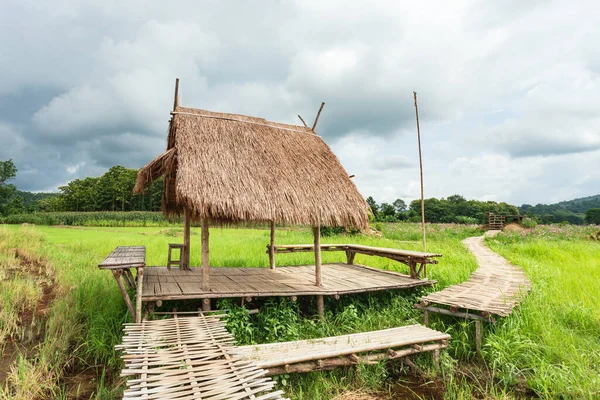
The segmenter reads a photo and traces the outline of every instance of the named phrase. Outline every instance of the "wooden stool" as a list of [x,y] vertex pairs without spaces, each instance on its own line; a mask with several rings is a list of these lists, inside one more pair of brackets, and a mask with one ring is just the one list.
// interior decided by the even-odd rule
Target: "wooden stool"
[[[167,267],[169,271],[173,265],[181,267],[181,264],[183,256],[183,250],[186,246],[183,244],[175,244],[171,243],[169,244],[168,255],[168,260]],[[172,250],[174,249],[179,249],[179,259],[175,260],[172,259]]]

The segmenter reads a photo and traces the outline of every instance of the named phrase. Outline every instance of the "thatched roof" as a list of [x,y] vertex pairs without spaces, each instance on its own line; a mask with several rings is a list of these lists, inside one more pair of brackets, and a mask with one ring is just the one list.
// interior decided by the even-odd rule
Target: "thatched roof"
[[190,208],[194,221],[203,218],[225,223],[245,221],[262,222],[273,220],[278,223],[357,227],[362,230],[368,226],[368,206],[327,144],[309,128],[266,121],[260,118],[179,107],[173,113],[168,140],[167,151],[153,160],[139,171],[134,191],[139,194],[150,182],[165,175],[165,191],[163,195],[163,212],[169,215],[181,214],[184,205]]

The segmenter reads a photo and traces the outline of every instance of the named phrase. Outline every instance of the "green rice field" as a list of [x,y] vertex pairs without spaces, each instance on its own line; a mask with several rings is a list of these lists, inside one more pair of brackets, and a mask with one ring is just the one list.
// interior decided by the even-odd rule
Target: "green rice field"
[[[486,241],[491,248],[526,271],[534,287],[520,307],[510,316],[484,328],[482,358],[475,355],[474,324],[448,317],[431,316],[432,328],[452,334],[449,349],[442,352],[440,369],[434,368],[430,355],[415,356],[416,372],[399,361],[321,372],[276,377],[279,387],[292,399],[381,399],[394,398],[475,399],[538,398],[591,399],[600,397],[600,243],[588,238],[598,227],[540,226],[534,229],[506,232]],[[0,361],[0,399],[75,398],[119,399],[125,384],[119,376],[121,361],[113,346],[121,341],[122,324],[131,320],[111,273],[95,268],[115,246],[146,245],[148,265],[166,265],[168,243],[182,242],[182,227],[175,225],[156,227],[117,227],[5,225],[0,226],[0,348],[4,349]],[[217,306],[230,312],[226,323],[239,344],[274,342],[366,331],[423,322],[422,313],[412,307],[424,293],[464,281],[477,267],[474,257],[460,244],[463,238],[484,234],[475,226],[447,224],[428,224],[427,250],[444,254],[438,265],[430,266],[428,277],[438,281],[437,287],[367,295],[343,296],[340,300],[326,299],[326,321],[315,317],[313,299],[266,299],[251,304],[261,312],[250,316],[237,300],[220,300]],[[267,267],[268,229],[211,228],[210,243],[211,266]],[[380,224],[382,235],[334,235],[322,238],[323,243],[352,243],[421,251],[420,225],[407,223]],[[312,243],[312,233],[306,228],[279,228],[276,239],[279,244]],[[358,255],[356,263],[407,273],[407,267],[390,260]],[[277,255],[278,265],[312,263],[313,253]],[[191,265],[200,265],[200,228],[192,228]],[[344,261],[345,254],[324,252],[323,262]],[[175,304],[180,309],[193,309],[199,305],[189,301]]]

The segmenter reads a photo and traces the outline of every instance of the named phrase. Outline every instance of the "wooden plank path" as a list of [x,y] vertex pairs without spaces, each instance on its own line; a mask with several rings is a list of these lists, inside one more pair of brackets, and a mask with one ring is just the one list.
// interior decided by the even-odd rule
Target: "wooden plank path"
[[448,346],[450,335],[433,330],[421,325],[413,325],[382,330],[316,339],[235,347],[234,352],[243,358],[255,362],[258,367],[269,369],[269,375],[273,375],[292,372],[305,372],[332,369],[336,367],[361,363],[376,363],[383,359],[390,359],[402,357],[421,352],[433,351],[436,359],[439,355],[439,350]]
[[275,269],[261,268],[243,268],[211,267],[210,290],[202,291],[202,269],[193,267],[189,270],[171,269],[164,267],[146,267],[144,271],[142,301],[208,298],[283,296],[324,295],[334,295],[408,288],[430,285],[436,282],[428,279],[416,279],[404,274],[378,269],[356,264],[332,263],[322,265],[323,286],[319,287],[315,285],[314,265],[279,267]]
[[201,313],[197,315],[179,316],[175,314],[173,318],[149,321],[125,325],[125,333],[122,344],[115,347],[124,353],[122,357],[125,364],[121,376],[134,377],[128,380],[123,399],[180,399],[262,399],[282,399],[282,391],[273,391],[275,383],[272,379],[265,377],[267,372],[251,361],[243,359],[233,353],[233,338],[226,330],[220,319],[223,315],[205,316]]
[[[491,250],[485,245],[483,236],[467,238],[463,242],[476,258],[479,266],[466,282],[446,288],[438,292],[432,293],[422,298],[421,304],[416,307],[439,313],[439,309],[428,307],[432,303],[445,305],[450,307],[450,312],[455,312],[458,308],[470,311],[478,311],[485,319],[492,314],[503,317],[509,315],[531,288],[531,284],[529,280],[521,269],[511,264],[505,259]],[[476,315],[468,313],[474,320]]]

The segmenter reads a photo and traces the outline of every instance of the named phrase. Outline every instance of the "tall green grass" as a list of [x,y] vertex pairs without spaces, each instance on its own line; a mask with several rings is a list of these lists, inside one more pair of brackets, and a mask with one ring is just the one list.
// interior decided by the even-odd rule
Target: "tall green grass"
[[[529,296],[511,316],[484,328],[483,362],[475,357],[473,324],[442,316],[432,318],[432,328],[451,333],[450,349],[442,354],[442,369],[435,372],[428,354],[414,359],[432,380],[443,378],[446,398],[508,398],[534,394],[544,398],[593,398],[598,396],[600,295],[594,277],[600,276],[600,244],[586,239],[589,228],[556,227],[545,230],[539,227],[530,234],[502,234],[488,242],[492,248],[524,268],[535,286]],[[146,245],[148,265],[166,265],[168,243],[182,242],[182,227],[105,227],[68,228],[47,226],[27,227],[0,227],[0,248],[26,247],[46,257],[55,270],[54,276],[63,293],[55,302],[48,320],[47,339],[36,360],[21,360],[18,366],[21,386],[41,371],[52,377],[51,392],[57,397],[65,395],[59,376],[71,369],[95,368],[98,378],[95,398],[117,398],[120,390],[114,377],[122,365],[113,347],[121,340],[123,322],[131,320],[111,275],[95,267],[114,247],[122,245]],[[473,226],[428,224],[428,251],[441,253],[440,263],[429,267],[428,276],[439,281],[435,288],[358,295],[326,300],[327,317],[325,322],[315,317],[313,299],[269,299],[257,301],[251,307],[260,306],[260,314],[249,315],[238,300],[221,300],[217,306],[231,311],[228,326],[238,342],[244,344],[312,338],[371,330],[422,322],[422,314],[411,307],[422,293],[465,281],[477,266],[474,258],[459,241],[465,237],[483,234]],[[293,399],[327,399],[352,390],[376,390],[393,398],[407,371],[400,362],[332,371],[277,377],[278,384]],[[210,241],[211,266],[268,267],[266,246],[270,239],[268,229],[233,229],[211,228]],[[355,243],[377,246],[420,250],[422,245],[419,224],[382,224],[383,237],[355,235],[335,235],[322,239],[324,243]],[[312,233],[307,229],[278,229],[275,242],[283,244],[312,243]],[[406,273],[408,268],[390,260],[357,254],[357,263]],[[313,263],[313,253],[277,254],[277,265],[289,265]],[[200,265],[200,229],[192,228],[192,265]],[[344,261],[344,254],[325,251],[324,262]],[[188,302],[176,306],[194,308],[198,305]]]

